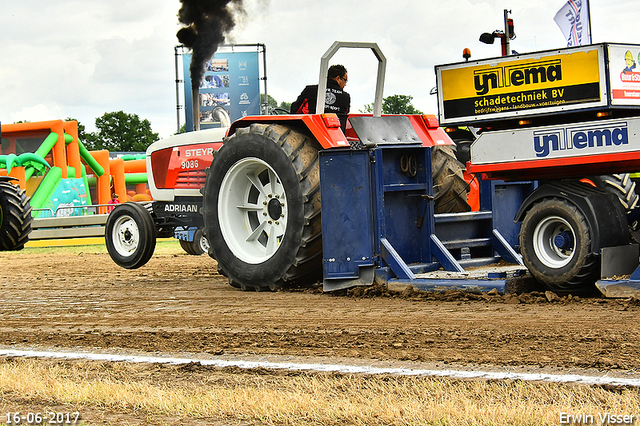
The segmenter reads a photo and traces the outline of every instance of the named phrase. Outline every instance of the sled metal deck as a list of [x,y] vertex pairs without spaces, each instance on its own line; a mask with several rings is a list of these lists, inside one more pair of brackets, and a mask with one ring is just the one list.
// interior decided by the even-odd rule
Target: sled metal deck
[[[333,149],[320,152],[320,179],[322,198],[323,255],[324,291],[330,291],[377,283],[407,283],[420,288],[453,288],[504,291],[508,283],[508,276],[499,273],[484,277],[464,275],[465,268],[496,263],[502,259],[513,264],[522,265],[522,260],[513,248],[518,233],[513,218],[521,202],[530,190],[530,182],[523,186],[507,185],[502,189],[509,194],[497,197],[496,182],[486,182],[486,190],[491,199],[483,207],[487,211],[435,215],[431,163],[431,148],[408,143],[403,145],[387,145],[364,149]],[[463,274],[456,278],[421,278],[421,274],[430,273],[442,269]],[[497,221],[491,210],[500,211]],[[499,203],[492,209],[492,202]]]

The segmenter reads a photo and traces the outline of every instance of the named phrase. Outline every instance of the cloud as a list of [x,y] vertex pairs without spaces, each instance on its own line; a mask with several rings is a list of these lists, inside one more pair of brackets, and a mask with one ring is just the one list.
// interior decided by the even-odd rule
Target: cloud
[[142,0],[99,2],[73,1],[68,0],[52,2],[29,0],[20,3],[12,2],[0,19],[0,35],[4,41],[1,56],[11,59],[0,65],[0,79],[5,86],[1,95],[0,120],[9,121],[26,120],[33,121],[72,117],[79,119],[91,131],[95,119],[106,112],[124,110],[160,123],[169,121],[165,133],[175,128],[174,121],[166,120],[170,112],[175,110],[175,78],[173,50],[177,27],[177,3],[168,7],[161,2]]
[[[49,120],[71,116],[79,119],[91,131],[96,118],[107,112],[123,110],[150,120],[153,129],[163,137],[175,132],[176,122],[174,50],[177,40],[179,1],[135,0],[88,1],[84,0],[21,0],[4,2],[0,19],[0,120],[6,122],[21,120]],[[503,7],[495,2],[472,0],[445,2],[434,0],[397,0],[391,3],[366,0],[327,0],[319,2],[243,0],[248,14],[242,16],[228,41],[239,43],[265,43],[267,50],[268,92],[278,101],[293,101],[305,85],[317,83],[320,58],[335,40],[377,42],[388,59],[385,95],[401,94],[414,96],[414,106],[426,112],[436,113],[435,97],[428,94],[435,83],[434,65],[462,61],[462,48],[470,47],[473,59],[499,56],[500,45],[483,45],[478,40],[479,34],[503,28]],[[563,37],[552,18],[565,1],[535,2],[528,0],[509,1],[517,36],[511,46],[521,53],[563,47]],[[632,0],[620,0],[613,3],[594,2],[591,6],[594,41],[640,43],[635,27],[639,13]],[[342,61],[349,71],[347,90],[351,93],[354,111],[373,101],[376,61],[370,53],[350,51],[337,54],[334,62]]]

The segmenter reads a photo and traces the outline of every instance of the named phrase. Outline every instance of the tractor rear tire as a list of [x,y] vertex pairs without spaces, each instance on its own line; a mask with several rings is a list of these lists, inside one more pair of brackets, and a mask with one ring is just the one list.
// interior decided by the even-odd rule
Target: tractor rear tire
[[470,148],[474,141],[472,140],[460,140],[456,141],[455,140],[456,146],[455,154],[457,159],[463,166],[471,160],[471,153]]
[[193,241],[179,240],[180,244],[182,248],[187,254],[192,255],[198,256],[204,253],[208,253],[209,249],[209,243],[203,232],[204,232],[202,228],[200,228],[195,231]]
[[105,229],[105,241],[108,253],[114,262],[125,269],[136,269],[146,264],[152,256],[156,245],[156,232],[153,219],[148,210],[139,204],[132,202],[117,205],[107,218]]
[[527,213],[521,225],[520,238],[520,245],[524,263],[534,278],[550,290],[577,293],[594,292],[594,282],[599,278],[599,257],[592,254],[591,239],[587,218],[572,204],[564,200],[556,198],[546,198],[535,204]]
[[203,194],[203,213],[205,233],[210,243],[210,255],[217,260],[220,273],[227,276],[231,285],[246,290],[274,290],[284,286],[312,284],[322,276],[322,252],[318,144],[308,136],[282,125],[272,124],[253,124],[247,128],[241,128],[224,142],[208,171]]
[[617,196],[627,213],[638,207],[640,197],[636,192],[636,184],[632,179],[630,173],[621,173],[623,174],[603,175],[591,178],[593,182],[597,187],[614,194]]
[[433,146],[431,150],[432,156],[432,168],[433,186],[435,202],[435,213],[455,213],[472,211],[467,199],[469,188],[467,182],[465,181],[463,173],[465,166],[457,160],[453,146],[447,145]]
[[6,181],[0,181],[0,250],[6,251],[13,250],[21,250],[28,240],[32,227],[31,207],[28,198],[25,194],[25,191],[14,185]]

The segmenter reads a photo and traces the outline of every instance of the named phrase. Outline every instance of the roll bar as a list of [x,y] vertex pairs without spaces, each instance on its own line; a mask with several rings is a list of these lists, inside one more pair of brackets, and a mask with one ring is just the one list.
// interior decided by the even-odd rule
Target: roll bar
[[382,112],[382,106],[384,82],[386,69],[386,58],[376,43],[358,42],[347,42],[335,41],[331,47],[324,54],[321,59],[318,92],[316,106],[316,113],[324,113],[326,93],[328,66],[329,61],[340,48],[370,48],[378,60],[378,66],[373,116],[380,117]]

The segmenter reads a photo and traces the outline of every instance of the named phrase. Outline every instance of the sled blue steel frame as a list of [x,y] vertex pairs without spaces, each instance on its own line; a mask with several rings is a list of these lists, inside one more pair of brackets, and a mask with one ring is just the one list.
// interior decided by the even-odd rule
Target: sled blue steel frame
[[[522,200],[531,189],[531,181],[521,185],[510,184],[502,189],[505,195],[496,198],[496,182],[485,183],[483,207],[489,211],[438,215],[434,214],[430,148],[416,144],[400,142],[361,149],[332,149],[320,151],[320,174],[322,209],[324,290],[329,291],[374,283],[406,283],[421,289],[440,289],[449,288],[505,291],[507,279],[500,274],[484,279],[435,279],[419,278],[420,274],[443,268],[447,271],[464,272],[464,266],[477,266],[502,260],[522,266],[521,258],[512,247],[516,242],[505,239],[498,230],[503,226],[509,235],[518,235],[513,230],[513,214],[502,215],[503,225],[496,223],[491,211],[498,209],[515,213]],[[446,242],[439,238],[440,233],[446,237]]]

